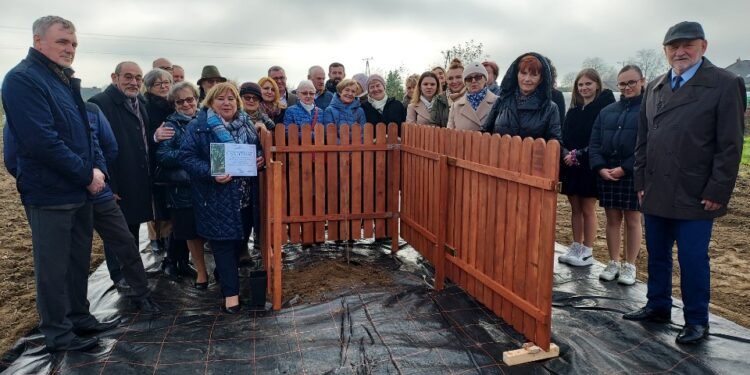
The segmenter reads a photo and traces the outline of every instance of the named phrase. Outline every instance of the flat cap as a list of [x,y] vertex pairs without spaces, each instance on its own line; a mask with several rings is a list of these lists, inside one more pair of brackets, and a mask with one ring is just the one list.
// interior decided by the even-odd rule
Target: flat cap
[[669,28],[664,38],[663,45],[669,44],[677,40],[682,40],[705,39],[705,35],[702,27],[698,22],[683,21]]

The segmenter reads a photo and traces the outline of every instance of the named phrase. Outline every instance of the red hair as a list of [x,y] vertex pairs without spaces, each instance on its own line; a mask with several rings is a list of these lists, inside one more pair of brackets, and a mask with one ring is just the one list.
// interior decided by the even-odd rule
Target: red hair
[[542,69],[542,63],[537,58],[532,55],[524,55],[520,60],[518,64],[518,72],[528,72],[535,75],[541,75]]

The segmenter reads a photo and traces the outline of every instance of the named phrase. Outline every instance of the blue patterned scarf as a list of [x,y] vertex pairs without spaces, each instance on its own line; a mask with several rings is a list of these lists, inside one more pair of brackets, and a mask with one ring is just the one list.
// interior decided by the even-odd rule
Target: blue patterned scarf
[[467,91],[465,95],[466,95],[467,100],[473,109],[474,110],[476,111],[478,107],[485,98],[488,90],[486,86],[483,89],[476,93],[470,93]]
[[240,110],[235,118],[230,122],[224,125],[224,122],[219,115],[209,108],[207,112],[207,122],[208,126],[222,143],[235,143],[250,144],[250,119],[246,112]]

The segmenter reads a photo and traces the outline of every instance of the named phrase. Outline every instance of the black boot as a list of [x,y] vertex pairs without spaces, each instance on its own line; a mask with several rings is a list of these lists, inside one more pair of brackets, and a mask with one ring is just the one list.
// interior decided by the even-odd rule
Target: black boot
[[266,298],[267,282],[267,274],[265,270],[260,270],[256,271],[252,271],[250,274],[251,300],[251,308],[258,310],[262,310],[265,309]]

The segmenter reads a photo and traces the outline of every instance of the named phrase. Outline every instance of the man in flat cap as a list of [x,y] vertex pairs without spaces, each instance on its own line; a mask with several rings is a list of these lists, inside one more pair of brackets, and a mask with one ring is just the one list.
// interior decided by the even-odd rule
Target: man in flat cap
[[710,296],[710,274],[708,248],[714,219],[725,214],[736,179],[742,152],[746,95],[743,79],[716,66],[703,56],[708,46],[701,25],[695,22],[682,22],[670,27],[663,41],[665,55],[672,69],[649,83],[643,98],[635,156],[635,185],[645,218],[646,241],[648,252],[648,302],[644,308],[624,315],[624,319],[669,322],[671,318],[672,297],[672,247],[677,242],[685,325],[676,338],[677,344],[695,344],[706,338],[709,330],[708,307]]

